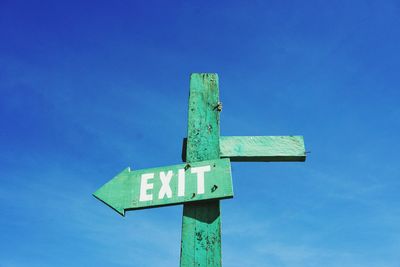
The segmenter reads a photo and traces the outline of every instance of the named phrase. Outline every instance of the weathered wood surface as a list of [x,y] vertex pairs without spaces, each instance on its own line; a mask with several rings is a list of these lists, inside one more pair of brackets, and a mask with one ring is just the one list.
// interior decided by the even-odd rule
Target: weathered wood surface
[[[241,162],[245,161],[262,162],[302,162],[306,160],[306,155],[303,136],[220,136],[220,158],[230,158],[231,161]],[[184,137],[182,149],[182,160],[186,162],[186,147],[187,139]]]
[[127,210],[139,209],[170,205],[203,200],[229,198],[233,197],[233,192],[230,163],[229,159],[217,159],[213,160],[148,169],[132,171],[128,168],[97,190],[93,195],[119,213],[124,216]]
[[288,161],[305,161],[306,155],[303,136],[220,136],[220,158],[229,158],[233,161],[259,161],[263,162]]
[[[196,74],[191,74],[190,87],[187,149],[186,158],[188,163],[199,161],[217,159],[219,158],[219,136],[220,132],[219,123],[219,108],[218,110],[219,97],[218,76],[215,74]],[[221,237],[220,204],[218,200],[204,203],[185,204],[183,210],[182,233],[181,252],[180,267],[202,267],[206,266],[221,267]]]

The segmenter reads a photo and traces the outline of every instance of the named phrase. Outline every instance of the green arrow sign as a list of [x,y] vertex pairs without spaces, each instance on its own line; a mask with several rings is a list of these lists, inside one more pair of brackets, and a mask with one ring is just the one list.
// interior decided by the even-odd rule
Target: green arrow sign
[[230,163],[230,159],[217,159],[207,161],[163,167],[142,170],[132,171],[128,168],[126,169],[96,191],[93,195],[100,200],[124,216],[126,210],[147,208],[210,199],[220,199],[233,197],[233,192]]

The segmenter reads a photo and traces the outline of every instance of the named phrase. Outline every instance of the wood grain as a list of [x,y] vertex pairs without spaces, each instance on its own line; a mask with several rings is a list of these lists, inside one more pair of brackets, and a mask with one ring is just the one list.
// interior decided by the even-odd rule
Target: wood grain
[[221,158],[229,158],[233,161],[259,161],[263,162],[292,161],[305,161],[306,157],[304,142],[303,136],[220,136],[220,154]]
[[[214,199],[223,199],[233,197],[233,192],[230,163],[229,159],[216,159],[214,160],[204,161],[192,163],[190,165],[184,164],[132,171],[128,168],[119,174],[96,191],[93,195],[98,199],[112,208],[120,214],[124,216],[127,210],[151,208],[168,205],[172,205],[190,202]],[[204,188],[204,192],[199,192],[199,179],[198,174],[195,170],[204,166],[209,167],[209,171],[203,173],[200,186]],[[152,187],[142,192],[143,184],[142,177],[149,174],[153,177],[144,183]],[[161,180],[161,175],[165,176],[166,174],[170,174],[168,183]],[[147,200],[140,200],[143,193],[151,198]],[[180,177],[184,183],[179,184]],[[178,194],[180,187],[182,195]],[[183,175],[179,177],[180,171]]]
[[[219,102],[219,95],[218,78],[217,74],[201,74],[197,73],[191,75],[190,86],[187,147],[186,156],[187,162],[192,162],[215,159],[219,159],[219,137],[220,133],[219,122],[219,111],[217,107]],[[180,267],[201,267],[206,266],[221,267],[221,234],[220,205],[219,201],[211,201],[206,203],[185,204],[183,210],[182,233],[181,252]]]
[[[244,162],[248,161],[259,162],[304,162],[306,159],[306,155],[303,136],[220,136],[220,158],[229,158],[233,162]],[[182,160],[186,162],[186,152],[187,138],[184,138],[182,148]]]

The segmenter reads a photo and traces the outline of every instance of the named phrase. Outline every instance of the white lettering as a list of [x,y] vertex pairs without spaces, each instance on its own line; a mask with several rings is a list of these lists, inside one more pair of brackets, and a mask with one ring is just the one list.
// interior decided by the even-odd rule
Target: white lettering
[[185,195],[185,170],[183,169],[179,169],[178,172],[178,196],[180,196],[180,197]]
[[164,172],[160,172],[160,179],[162,183],[159,193],[158,197],[159,199],[163,199],[166,194],[167,198],[171,198],[172,196],[172,191],[169,184],[171,180],[173,173],[170,169],[167,174]]
[[140,195],[139,201],[152,201],[153,199],[153,195],[147,193],[148,190],[153,189],[153,183],[148,183],[148,180],[154,178],[154,173],[144,173],[146,174],[142,174],[141,178]]
[[204,194],[205,191],[204,186],[204,173],[209,171],[211,170],[211,166],[209,165],[205,166],[199,167],[192,167],[191,169],[191,173],[196,173],[197,175],[197,194]]

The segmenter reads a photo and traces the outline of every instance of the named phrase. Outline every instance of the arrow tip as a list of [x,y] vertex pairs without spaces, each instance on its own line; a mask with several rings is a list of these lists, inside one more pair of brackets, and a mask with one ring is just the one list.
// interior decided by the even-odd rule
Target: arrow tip
[[100,198],[102,197],[98,194],[96,193],[99,191],[96,191],[96,192],[92,194],[95,198],[99,200],[111,208],[124,217],[125,217],[125,209],[114,206],[110,203],[108,203],[104,200]]
[[120,215],[125,216],[125,209],[126,205],[125,200],[125,192],[127,189],[125,182],[129,175],[131,171],[129,167],[123,171],[111,180],[96,191],[93,195],[96,198],[119,213]]

